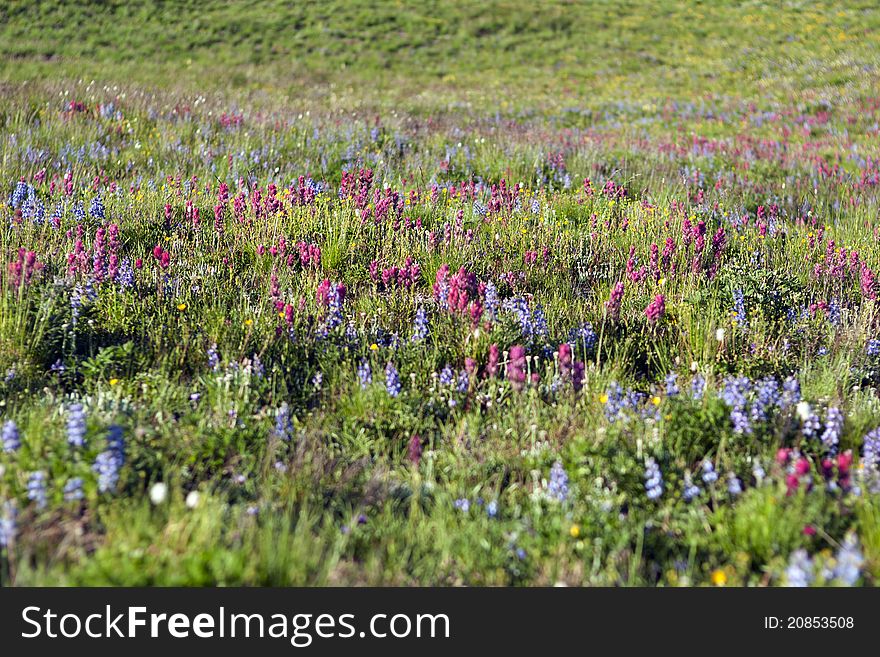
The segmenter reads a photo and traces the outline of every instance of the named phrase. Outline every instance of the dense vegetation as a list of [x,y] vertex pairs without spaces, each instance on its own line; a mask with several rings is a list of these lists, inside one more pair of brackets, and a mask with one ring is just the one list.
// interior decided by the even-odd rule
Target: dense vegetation
[[877,305],[880,99],[876,99],[878,12],[863,2],[826,10],[803,3],[557,3],[539,8],[513,1],[490,3],[303,4],[191,3],[7,4],[1,8],[0,203],[0,575],[4,584],[537,584],[690,585],[873,584],[880,573],[880,346]]

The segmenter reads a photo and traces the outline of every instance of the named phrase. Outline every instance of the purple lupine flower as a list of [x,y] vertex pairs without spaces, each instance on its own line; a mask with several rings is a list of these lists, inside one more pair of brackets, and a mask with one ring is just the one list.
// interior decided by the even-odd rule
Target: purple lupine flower
[[734,304],[733,308],[734,314],[734,320],[739,327],[743,330],[747,330],[748,324],[743,292],[740,288],[733,291],[733,298]]
[[412,338],[414,342],[425,340],[429,334],[429,326],[426,312],[423,306],[419,306],[416,312],[414,323],[414,330]]
[[7,420],[3,425],[0,437],[2,440],[3,451],[9,453],[17,451],[20,446],[20,435],[19,430],[16,424],[13,420]]
[[74,447],[81,447],[85,444],[86,426],[86,415],[82,404],[78,403],[73,403],[68,410],[67,431],[68,443]]
[[668,373],[665,379],[665,390],[667,396],[675,396],[679,394],[680,390],[677,381],[678,375],[674,373]]
[[687,502],[689,502],[700,495],[702,491],[693,481],[690,472],[684,472],[683,491],[683,499]]
[[453,383],[455,374],[451,367],[447,364],[441,371],[439,375],[439,381],[441,385],[446,386],[451,386]]
[[813,562],[805,549],[797,549],[790,556],[789,564],[785,571],[786,577],[786,585],[790,587],[808,587],[814,581]]
[[487,317],[489,320],[494,322],[497,318],[499,307],[499,302],[496,285],[492,281],[488,281],[485,286],[483,303],[484,307],[484,317]]
[[46,483],[47,475],[45,471],[35,471],[29,475],[27,483],[27,498],[35,502],[37,509],[44,509],[47,505],[47,496]]
[[859,546],[858,540],[854,534],[850,534],[846,538],[837,553],[835,560],[836,564],[833,571],[834,578],[847,586],[854,586],[860,578],[861,574],[861,568],[865,560]]
[[63,488],[64,500],[69,502],[82,500],[84,496],[83,489],[83,482],[82,478],[76,477],[68,480]]
[[786,408],[797,405],[801,400],[801,390],[799,382],[796,377],[790,376],[785,379],[782,387],[783,389],[781,397],[779,401],[781,408]]
[[842,412],[836,407],[829,407],[826,413],[825,430],[822,435],[821,439],[825,446],[831,450],[836,450],[844,425],[844,417]]
[[287,441],[290,440],[292,429],[292,422],[290,416],[290,410],[288,405],[285,401],[277,410],[275,416],[275,425],[273,431],[273,436],[281,440]]
[[646,494],[649,500],[657,500],[663,493],[663,478],[659,467],[656,461],[653,457],[649,457],[646,461],[645,474],[644,472]]
[[92,468],[98,475],[98,486],[100,492],[112,492],[116,487],[120,477],[120,469],[124,463],[125,453],[124,437],[122,427],[113,424],[108,431],[106,448],[96,458]]
[[400,378],[397,370],[393,364],[390,361],[386,366],[385,370],[386,380],[386,388],[390,397],[397,397],[400,393],[402,388]]
[[10,546],[14,542],[17,530],[16,519],[17,511],[12,501],[5,501],[2,507],[2,514],[0,514],[0,547],[4,548]]
[[706,380],[701,374],[697,373],[694,376],[691,382],[691,394],[694,400],[701,400],[704,394],[706,386]]
[[559,502],[563,502],[567,500],[569,493],[569,478],[561,462],[557,460],[553,465],[550,472],[550,477],[547,486],[547,494],[549,498]]
[[219,354],[217,350],[217,344],[215,343],[208,348],[207,352],[208,360],[208,364],[213,371],[218,371],[220,367],[220,359]]
[[714,468],[713,464],[708,458],[702,462],[702,479],[705,484],[710,485],[716,482],[718,478],[718,475]]
[[727,489],[730,495],[734,497],[739,496],[742,492],[742,481],[738,478],[734,472],[729,472],[727,476]]
[[362,359],[357,368],[357,373],[361,388],[366,389],[372,382],[372,373],[370,364],[366,359]]
[[457,384],[457,390],[460,394],[468,391],[470,383],[469,376],[466,370],[461,370],[458,375]]

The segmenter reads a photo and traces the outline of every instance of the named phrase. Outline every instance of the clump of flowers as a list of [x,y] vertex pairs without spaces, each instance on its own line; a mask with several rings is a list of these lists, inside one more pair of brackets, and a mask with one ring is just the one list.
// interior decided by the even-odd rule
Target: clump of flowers
[[654,324],[661,320],[665,314],[666,310],[665,301],[665,296],[658,293],[645,309],[644,311],[649,323]]

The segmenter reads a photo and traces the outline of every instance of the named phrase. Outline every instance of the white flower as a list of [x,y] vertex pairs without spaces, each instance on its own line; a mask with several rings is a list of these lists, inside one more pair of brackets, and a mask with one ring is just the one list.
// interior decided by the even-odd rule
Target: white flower
[[158,505],[164,502],[167,497],[168,491],[167,484],[159,482],[152,486],[149,492],[149,496],[151,501],[154,505]]
[[800,401],[796,406],[796,412],[802,422],[806,422],[810,418],[811,414],[811,409],[809,404],[805,401]]
[[185,503],[188,508],[193,509],[197,507],[200,501],[200,494],[196,491],[192,491],[186,496]]
[[691,372],[696,373],[699,369],[699,363],[696,361],[692,361],[691,366],[690,365]]
[[725,332],[724,328],[717,328],[715,334],[716,340],[719,342],[724,342]]

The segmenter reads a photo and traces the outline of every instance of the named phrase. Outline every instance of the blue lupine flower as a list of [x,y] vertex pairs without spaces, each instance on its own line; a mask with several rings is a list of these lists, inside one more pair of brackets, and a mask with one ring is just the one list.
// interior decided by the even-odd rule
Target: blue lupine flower
[[68,480],[63,489],[64,500],[69,502],[82,500],[84,496],[83,489],[83,482],[82,478],[76,477]]
[[16,184],[10,196],[10,204],[14,210],[20,207],[27,197],[28,191],[28,184],[24,181],[19,180]]
[[135,281],[135,273],[129,258],[123,259],[117,272],[116,281],[122,288],[130,288],[134,287]]
[[788,566],[786,570],[786,585],[790,587],[807,587],[814,581],[813,563],[805,549],[798,549],[791,554]]
[[747,400],[746,395],[751,391],[751,383],[747,377],[728,377],[725,381],[721,396],[723,401],[732,408],[730,418],[733,425],[734,434],[748,435],[752,433],[752,428],[750,419],[745,411],[745,407]]
[[74,218],[77,223],[82,223],[86,217],[86,213],[82,201],[78,201],[74,206],[73,210]]
[[767,377],[758,382],[754,388],[755,396],[751,408],[751,420],[757,422],[769,420],[771,410],[779,405],[781,398],[778,382],[772,377]]
[[690,472],[685,472],[683,484],[683,497],[685,501],[689,502],[700,495],[701,491],[700,487],[693,482]]
[[385,370],[386,380],[386,388],[390,397],[397,397],[399,394],[402,388],[399,375],[397,370],[393,364],[389,362],[386,366]]
[[366,389],[372,382],[372,375],[370,363],[364,358],[359,364],[357,369],[357,373],[361,388]]
[[646,465],[644,477],[645,479],[645,486],[648,499],[655,500],[659,498],[663,492],[663,481],[661,472],[658,465],[653,457],[649,457],[646,461]]
[[489,320],[494,322],[497,318],[499,306],[499,301],[495,284],[491,281],[486,283],[484,294],[484,314]]
[[833,573],[834,578],[848,586],[854,586],[859,580],[861,573],[861,568],[864,562],[864,558],[855,535],[849,534],[846,538],[836,554],[836,563]]
[[563,502],[568,498],[569,492],[569,478],[561,462],[557,460],[553,465],[550,472],[550,477],[547,486],[547,494],[550,498],[559,502]]
[[217,350],[217,346],[215,342],[207,349],[208,363],[213,371],[218,371],[220,367],[220,361],[219,354]]
[[47,476],[45,471],[38,471],[30,473],[27,484],[27,498],[35,502],[37,509],[42,509],[46,507],[47,503],[47,499],[46,482]]
[[734,408],[731,412],[730,418],[733,425],[733,430],[735,434],[744,435],[750,435],[752,432],[752,426],[749,417],[742,408]]
[[470,503],[468,499],[464,498],[454,500],[454,507],[459,510],[465,513],[469,511],[470,507]]
[[105,220],[106,216],[104,205],[100,193],[92,200],[89,211],[89,215],[93,218],[101,220]]
[[441,385],[446,386],[451,386],[453,383],[455,374],[451,367],[447,364],[441,371],[439,375],[439,381]]
[[736,497],[742,493],[742,481],[738,478],[734,472],[729,472],[727,476],[727,489],[730,495]]
[[862,456],[862,462],[866,469],[880,470],[880,428],[875,428],[866,434],[863,439]]
[[743,293],[741,289],[737,289],[733,291],[734,309],[734,320],[742,329],[746,329],[748,325]]
[[873,338],[867,341],[866,346],[866,351],[868,356],[875,357],[880,355],[880,339]]
[[82,404],[78,403],[74,403],[68,408],[67,433],[68,443],[72,446],[77,447],[81,447],[85,444],[86,426],[86,416]]
[[282,440],[289,440],[292,432],[292,423],[288,404],[285,402],[276,410],[275,420],[275,424],[273,432],[274,436]]
[[614,422],[619,418],[624,407],[625,402],[623,390],[619,384],[612,382],[606,392],[606,399],[604,407],[604,413],[609,421]]
[[836,450],[844,425],[844,417],[842,412],[836,407],[829,407],[826,413],[825,430],[822,435],[821,439],[825,446],[832,450]]
[[743,408],[746,404],[746,395],[751,391],[751,383],[748,378],[742,377],[729,377],[725,379],[723,388],[721,392],[721,398],[727,405],[736,408]]
[[680,390],[677,381],[678,375],[674,373],[669,373],[665,379],[665,387],[667,396],[675,396],[679,394]]
[[830,324],[835,327],[839,325],[841,321],[841,315],[842,315],[840,303],[837,299],[833,299],[829,302],[827,315]]
[[718,475],[714,468],[713,463],[707,459],[702,462],[702,472],[703,470],[702,478],[703,482],[707,484],[712,484],[717,481]]
[[790,376],[783,383],[783,390],[779,402],[781,407],[785,408],[797,405],[801,400],[801,390],[799,382],[797,378]]
[[497,517],[498,505],[497,501],[493,500],[488,503],[486,507],[486,511],[489,518],[493,518]]
[[15,538],[17,529],[16,522],[17,511],[14,505],[10,500],[3,503],[2,514],[0,514],[0,547],[9,547],[13,542]]
[[760,462],[756,460],[754,464],[752,469],[752,473],[759,486],[766,476],[766,472]]
[[598,336],[590,323],[584,323],[581,326],[571,329],[568,336],[568,341],[571,345],[573,350],[578,351],[582,350],[587,353],[591,353],[598,341]]
[[421,306],[417,309],[414,324],[414,330],[412,338],[412,341],[420,341],[426,339],[429,334],[429,326],[425,308]]
[[520,325],[521,334],[523,338],[527,339],[531,338],[534,332],[532,321],[532,316],[529,311],[527,302],[522,297],[515,297],[504,302],[503,307],[506,311],[513,313]]
[[19,430],[16,424],[13,420],[7,420],[3,425],[0,435],[2,438],[3,451],[7,453],[15,452],[20,446],[20,435]]
[[83,294],[81,287],[77,285],[72,289],[70,298],[71,316],[71,323],[73,328],[75,328],[81,311]]
[[691,391],[692,397],[696,400],[701,400],[705,392],[706,386],[706,380],[701,374],[696,373],[691,382]]
[[538,302],[532,314],[532,323],[534,335],[538,337],[545,337],[548,332],[548,327],[542,305]]
[[93,469],[98,475],[99,492],[110,492],[116,488],[120,475],[120,469],[124,463],[125,451],[124,438],[122,428],[117,425],[113,425],[109,428],[106,449],[97,456],[93,465]]
[[469,376],[465,370],[461,370],[458,375],[457,391],[461,393],[467,392],[469,385]]
[[812,413],[804,420],[802,430],[804,436],[809,438],[818,436],[822,428],[822,424],[817,414]]

